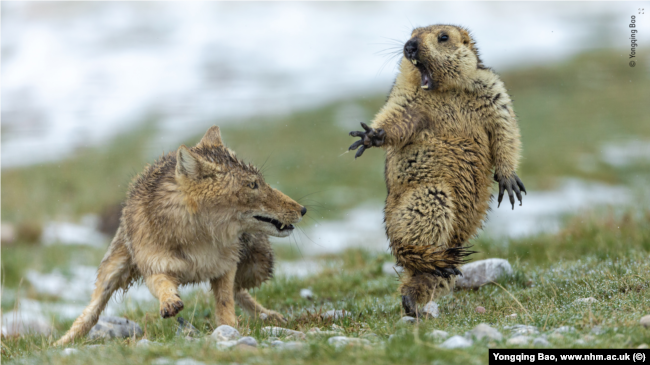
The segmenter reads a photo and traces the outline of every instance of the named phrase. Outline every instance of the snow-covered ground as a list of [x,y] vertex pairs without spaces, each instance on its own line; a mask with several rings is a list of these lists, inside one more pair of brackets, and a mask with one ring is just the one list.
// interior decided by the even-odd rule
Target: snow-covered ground
[[[295,3],[171,2],[2,2],[2,168],[64,158],[77,149],[101,143],[148,120],[157,119],[160,127],[159,136],[150,147],[153,154],[174,147],[180,140],[205,129],[206,125],[255,114],[281,114],[352,96],[387,92],[395,73],[397,58],[392,59],[383,52],[393,48],[399,50],[413,27],[435,23],[461,24],[472,30],[486,64],[500,70],[561,59],[589,48],[606,47],[629,48],[629,21],[638,3],[593,2],[589,3],[533,3],[369,2]],[[640,35],[647,33],[649,23],[638,21]]]

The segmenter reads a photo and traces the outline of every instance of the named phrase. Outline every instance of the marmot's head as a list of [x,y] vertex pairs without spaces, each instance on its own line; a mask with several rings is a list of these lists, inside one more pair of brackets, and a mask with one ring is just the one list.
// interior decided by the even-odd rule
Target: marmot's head
[[[402,69],[413,73],[413,82],[419,81],[422,89],[434,90],[444,85],[448,86],[461,85],[479,69],[485,68],[480,59],[473,40],[467,30],[458,26],[446,25],[432,25],[432,26],[417,28],[413,30],[411,37],[404,46],[404,57],[409,64],[404,65],[404,59]],[[419,80],[415,77],[419,75]]]

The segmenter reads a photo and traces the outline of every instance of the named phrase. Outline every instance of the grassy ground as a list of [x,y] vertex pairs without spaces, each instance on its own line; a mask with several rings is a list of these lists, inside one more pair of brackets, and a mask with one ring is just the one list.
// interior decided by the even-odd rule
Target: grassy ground
[[[478,258],[497,255],[509,259],[514,268],[514,275],[477,290],[458,290],[452,295],[439,299],[441,314],[439,318],[426,320],[417,326],[396,324],[402,315],[395,276],[383,274],[381,267],[391,256],[355,250],[321,258],[330,268],[315,276],[304,278],[276,278],[255,291],[254,296],[268,307],[283,313],[290,319],[285,327],[305,332],[314,327],[329,329],[334,324],[341,327],[345,336],[366,338],[371,341],[371,349],[353,348],[337,349],[326,343],[327,337],[308,338],[303,349],[294,351],[260,347],[256,351],[220,350],[207,337],[216,326],[213,314],[214,302],[210,293],[198,292],[184,299],[186,308],[181,315],[192,322],[206,337],[193,343],[175,336],[176,326],[174,320],[163,320],[157,314],[157,306],[153,302],[120,314],[139,323],[144,330],[146,339],[161,343],[147,348],[135,347],[135,340],[83,341],[70,347],[81,350],[76,355],[66,356],[48,344],[69,327],[71,321],[55,321],[55,332],[52,337],[4,338],[2,350],[2,362],[79,364],[84,363],[146,363],[160,358],[177,359],[190,358],[207,363],[245,363],[290,364],[308,362],[323,364],[358,363],[388,364],[399,363],[445,363],[460,364],[487,363],[487,349],[516,347],[505,343],[509,333],[505,326],[519,324],[535,325],[554,347],[571,348],[629,348],[650,343],[650,330],[639,325],[640,316],[650,313],[650,215],[631,214],[619,219],[613,217],[597,218],[584,217],[571,221],[560,234],[513,241],[506,250],[497,242],[480,242]],[[436,347],[441,343],[425,336],[434,329],[462,335],[480,323],[489,323],[504,334],[504,341],[482,342],[463,350],[446,350]],[[259,330],[264,324],[240,313],[241,334],[254,336],[262,344],[269,344],[269,338]],[[353,315],[336,321],[322,319],[318,314],[330,309],[344,309]],[[573,326],[577,331],[556,338],[552,330],[562,326]],[[299,290],[310,287],[316,296],[313,300],[301,299]],[[577,305],[574,300],[594,296],[598,303]],[[602,334],[590,333],[594,325],[602,328]],[[475,313],[476,305],[487,309],[485,314]],[[505,318],[512,313],[519,315],[516,319]]]
[[[650,342],[650,332],[637,324],[640,316],[650,314],[649,292],[650,212],[631,208],[626,215],[574,216],[560,233],[500,242],[481,236],[473,242],[480,253],[473,258],[505,257],[514,265],[515,275],[496,286],[488,286],[475,291],[460,291],[439,301],[442,316],[415,327],[397,327],[396,322],[401,317],[396,278],[382,274],[381,265],[391,257],[357,250],[320,258],[329,268],[314,278],[275,278],[254,293],[267,306],[290,316],[288,327],[305,331],[312,327],[329,328],[332,322],[323,322],[316,313],[334,308],[349,310],[355,316],[336,322],[348,336],[357,337],[371,332],[377,335],[372,350],[352,349],[337,351],[320,339],[310,339],[306,348],[298,352],[261,349],[257,352],[219,351],[207,341],[189,342],[174,337],[175,322],[158,318],[154,303],[121,313],[144,327],[147,338],[167,345],[136,349],[132,340],[112,341],[94,349],[77,343],[81,353],[67,358],[47,344],[69,327],[70,321],[55,320],[53,337],[3,338],[2,361],[45,363],[140,363],[163,357],[177,359],[188,357],[207,363],[380,363],[487,363],[487,346],[479,345],[466,350],[444,351],[423,335],[435,328],[459,335],[485,321],[507,334],[503,327],[514,322],[535,325],[545,333],[564,324],[578,329],[563,340],[548,339],[556,346],[631,347]],[[650,179],[648,162],[638,161],[625,166],[610,166],[600,156],[603,144],[633,140],[650,141],[650,109],[643,96],[650,94],[650,76],[642,67],[630,68],[617,52],[587,53],[557,65],[511,71],[501,74],[514,100],[522,132],[524,152],[519,174],[532,195],[536,190],[554,188],[561,177],[570,176],[629,186]],[[42,246],[35,242],[42,224],[52,219],[75,220],[88,213],[99,213],[123,199],[129,181],[149,160],[147,144],[157,134],[154,121],[102,147],[81,151],[68,160],[2,171],[2,220],[18,226],[19,241],[2,247],[2,311],[12,310],[17,296],[49,302],[57,300],[38,293],[22,279],[29,268],[45,273],[58,269],[64,273],[73,265],[97,265],[104,252],[92,247]],[[342,101],[284,117],[254,119],[225,125],[221,130],[226,143],[242,157],[265,168],[266,181],[310,207],[310,217],[317,219],[341,218],[343,212],[367,201],[381,202],[385,197],[382,151],[369,151],[356,162],[351,154],[341,155],[353,140],[346,134],[362,121],[368,121],[384,102],[384,95]],[[211,295],[199,293],[185,299],[186,308],[181,315],[207,334],[215,327]],[[242,316],[241,332],[265,341],[259,330],[262,324]],[[605,333],[578,346],[576,340],[584,338],[595,324],[605,327]],[[592,296],[600,301],[590,306],[572,305],[574,299]],[[299,289],[310,287],[316,295],[314,302],[300,298]],[[297,259],[296,251],[283,248],[277,253],[283,260]],[[481,316],[473,311],[480,304],[488,311]],[[510,313],[518,313],[518,321],[504,319]],[[402,334],[388,343],[389,334]],[[185,142],[193,145],[200,136]]]

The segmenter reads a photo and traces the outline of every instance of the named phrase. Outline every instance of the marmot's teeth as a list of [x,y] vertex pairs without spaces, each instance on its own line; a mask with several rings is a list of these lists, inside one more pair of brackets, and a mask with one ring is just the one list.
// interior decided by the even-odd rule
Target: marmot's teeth
[[280,228],[280,230],[284,229],[285,225],[286,224],[282,224]]
[[417,65],[417,60],[413,59],[412,62],[414,65]]
[[421,85],[421,88],[426,89],[428,89],[428,84],[423,84],[425,85]]

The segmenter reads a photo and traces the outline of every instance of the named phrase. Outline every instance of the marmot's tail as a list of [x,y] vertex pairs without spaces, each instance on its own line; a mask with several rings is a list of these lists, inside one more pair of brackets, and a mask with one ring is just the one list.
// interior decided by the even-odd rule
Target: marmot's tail
[[[446,277],[456,274],[454,270],[457,266],[464,264],[469,260],[465,257],[477,252],[468,250],[471,247],[460,247],[441,249],[435,246],[398,245],[391,247],[392,252],[396,259],[397,264],[412,271],[417,272],[429,273]],[[453,272],[449,272],[450,268]]]
[[131,280],[131,261],[129,253],[126,247],[118,241],[120,236],[119,229],[116,237],[112,243],[109,250],[99,266],[95,289],[92,295],[91,302],[84,310],[80,316],[76,319],[68,332],[53,345],[58,346],[67,344],[75,339],[84,335],[97,323],[99,316],[105,307],[114,292],[121,288],[127,288]]

